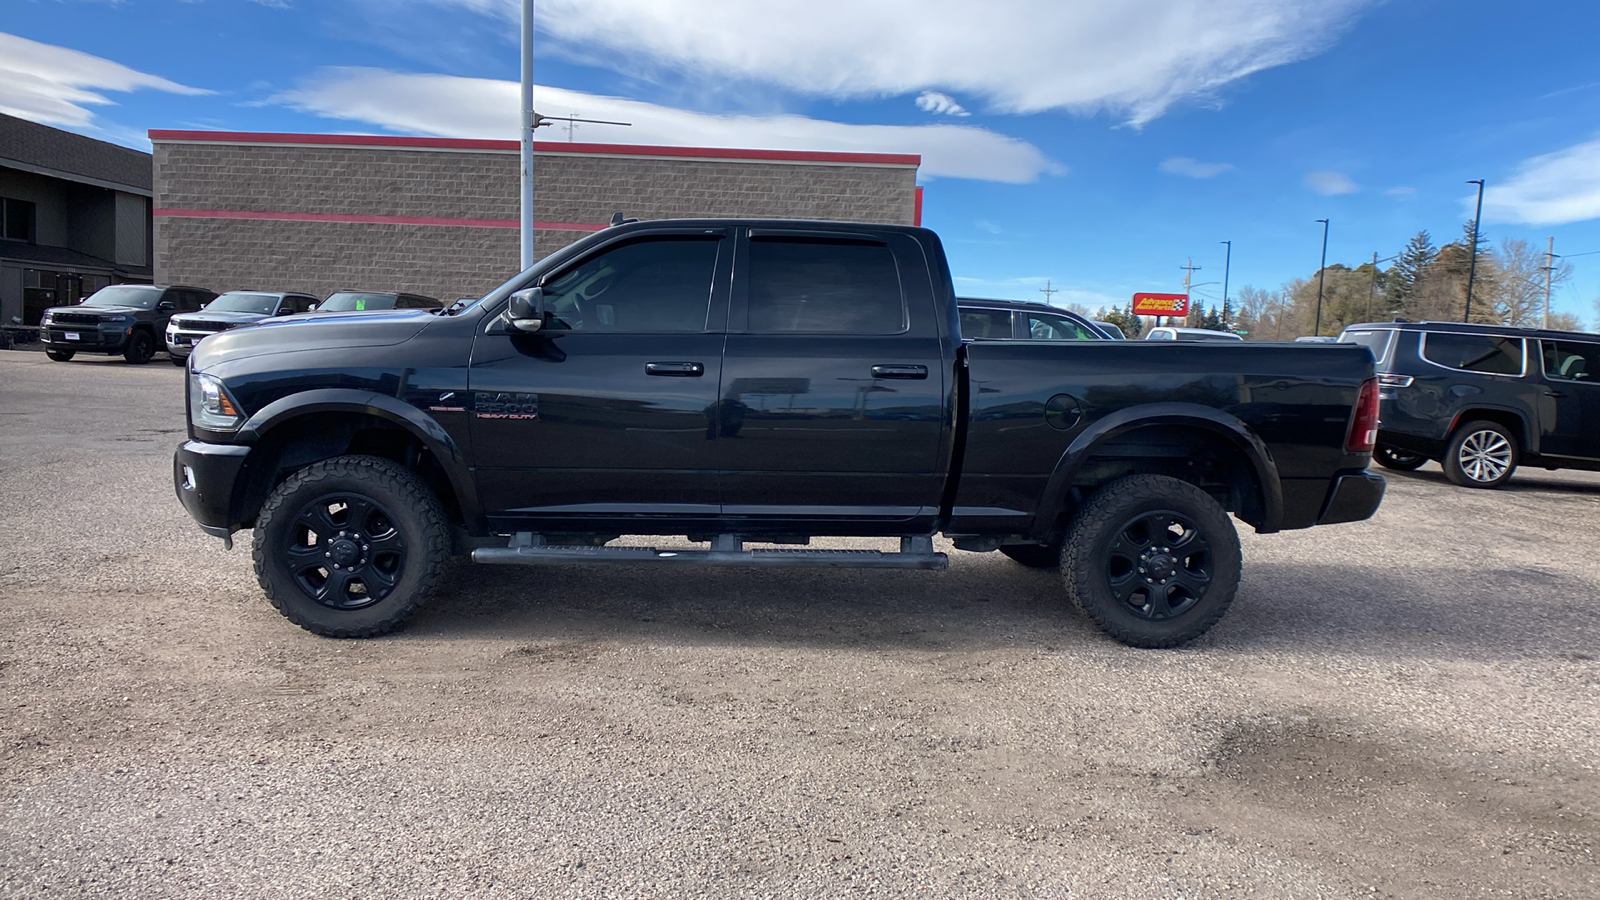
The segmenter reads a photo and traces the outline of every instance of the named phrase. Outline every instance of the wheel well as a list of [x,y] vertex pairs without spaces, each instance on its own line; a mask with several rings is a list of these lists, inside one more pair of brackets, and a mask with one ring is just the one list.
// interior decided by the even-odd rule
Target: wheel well
[[1517,441],[1519,451],[1526,451],[1529,445],[1529,438],[1525,422],[1519,414],[1499,409],[1470,409],[1463,411],[1456,416],[1447,439],[1454,436],[1456,429],[1462,425],[1472,421],[1490,421],[1505,427]]
[[251,527],[261,507],[273,490],[297,471],[316,462],[340,456],[362,454],[394,460],[420,476],[438,498],[451,523],[461,524],[464,517],[445,469],[418,437],[395,423],[373,415],[342,412],[327,412],[302,415],[274,427],[254,446],[245,475],[243,505],[244,527]]
[[1127,475],[1148,474],[1166,475],[1195,485],[1245,522],[1258,527],[1267,519],[1265,492],[1245,452],[1228,437],[1200,426],[1153,424],[1132,429],[1095,445],[1076,473],[1055,525],[1057,533],[1064,533],[1076,511],[1093,491],[1104,483]]

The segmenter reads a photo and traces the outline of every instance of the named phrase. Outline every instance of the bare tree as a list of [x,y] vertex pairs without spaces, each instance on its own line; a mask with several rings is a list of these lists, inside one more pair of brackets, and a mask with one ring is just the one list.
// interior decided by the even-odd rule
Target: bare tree
[[[1533,327],[1542,324],[1546,286],[1546,272],[1547,254],[1522,240],[1503,239],[1493,259],[1500,274],[1492,300],[1500,322],[1507,325]],[[1558,261],[1548,275],[1551,288],[1558,287],[1571,278],[1572,266],[1564,261]]]

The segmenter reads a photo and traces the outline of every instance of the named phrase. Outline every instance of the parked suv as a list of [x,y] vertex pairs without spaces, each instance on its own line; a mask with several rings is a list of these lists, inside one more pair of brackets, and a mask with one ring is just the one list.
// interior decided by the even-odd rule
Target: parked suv
[[1242,341],[1242,337],[1237,334],[1198,328],[1170,326],[1158,326],[1150,329],[1144,336],[1144,340],[1155,341]]
[[440,300],[424,295],[401,292],[357,291],[340,291],[332,294],[326,300],[317,306],[315,311],[328,312],[374,311],[396,309],[441,309],[445,306]]
[[48,308],[41,317],[40,334],[50,360],[69,361],[80,351],[120,354],[130,363],[147,363],[162,346],[162,336],[169,320],[176,313],[197,310],[216,296],[214,292],[198,287],[121,284],[102,288],[77,306]]
[[312,295],[290,292],[231,291],[218,296],[197,312],[172,316],[165,329],[165,344],[174,365],[183,365],[195,344],[208,335],[242,325],[274,317],[306,312],[317,306],[318,298]]
[[1465,487],[1494,488],[1506,482],[1518,465],[1600,470],[1600,334],[1435,322],[1349,325],[1340,336],[1340,342],[1364,344],[1373,354],[1380,381],[1380,429],[1374,458],[1385,467],[1406,472],[1430,460],[1439,460],[1448,479]]
[[1099,340],[1108,336],[1087,319],[1073,312],[1045,304],[1025,301],[957,298],[962,337],[973,339]]

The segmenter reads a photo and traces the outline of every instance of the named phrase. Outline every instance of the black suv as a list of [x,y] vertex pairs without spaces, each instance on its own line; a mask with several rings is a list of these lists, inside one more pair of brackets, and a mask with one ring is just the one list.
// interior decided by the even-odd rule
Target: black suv
[[1107,339],[1107,335],[1084,317],[1070,311],[1045,304],[1025,301],[966,298],[957,298],[962,338],[979,339],[1094,340]]
[[1448,479],[1461,486],[1491,488],[1504,484],[1519,464],[1600,471],[1600,334],[1435,322],[1348,325],[1338,340],[1365,345],[1373,354],[1380,383],[1380,429],[1374,458],[1385,467],[1406,472],[1431,459],[1440,462]]
[[163,346],[163,335],[169,320],[175,313],[197,310],[216,296],[214,292],[198,287],[119,284],[102,288],[77,306],[49,308],[41,316],[40,335],[50,360],[69,361],[80,351],[122,354],[129,363],[144,364]]
[[197,312],[172,316],[166,328],[165,344],[174,365],[183,366],[194,345],[209,334],[274,317],[307,312],[317,306],[318,298],[312,295],[290,292],[230,291],[217,297]]

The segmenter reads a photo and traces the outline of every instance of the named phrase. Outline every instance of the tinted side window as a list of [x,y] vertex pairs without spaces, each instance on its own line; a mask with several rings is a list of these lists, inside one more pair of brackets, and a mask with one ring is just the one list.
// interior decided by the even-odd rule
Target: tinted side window
[[961,309],[959,315],[962,338],[987,339],[1012,338],[1012,313],[1006,310]]
[[1600,343],[1548,341],[1541,341],[1544,371],[1547,378],[1556,380],[1600,383]]
[[753,238],[749,245],[749,331],[763,333],[895,334],[907,330],[906,307],[894,258],[888,246],[878,243],[787,238]]
[[200,309],[209,298],[198,292],[184,290],[168,291],[165,298],[174,302],[176,311],[194,311]]
[[720,236],[651,236],[603,251],[557,277],[544,287],[546,309],[554,315],[550,327],[586,331],[628,332],[705,331]]
[[1098,335],[1092,334],[1085,328],[1076,322],[1065,317],[1046,314],[1027,313],[1027,328],[1030,338],[1038,340],[1084,340],[1099,339]]
[[1521,339],[1483,335],[1428,332],[1424,334],[1422,353],[1424,359],[1442,366],[1490,374],[1518,375],[1523,371],[1523,343]]
[[1345,331],[1339,336],[1339,341],[1345,343],[1356,343],[1366,347],[1372,354],[1375,361],[1380,363],[1384,360],[1395,333],[1394,329],[1375,329],[1359,331]]

